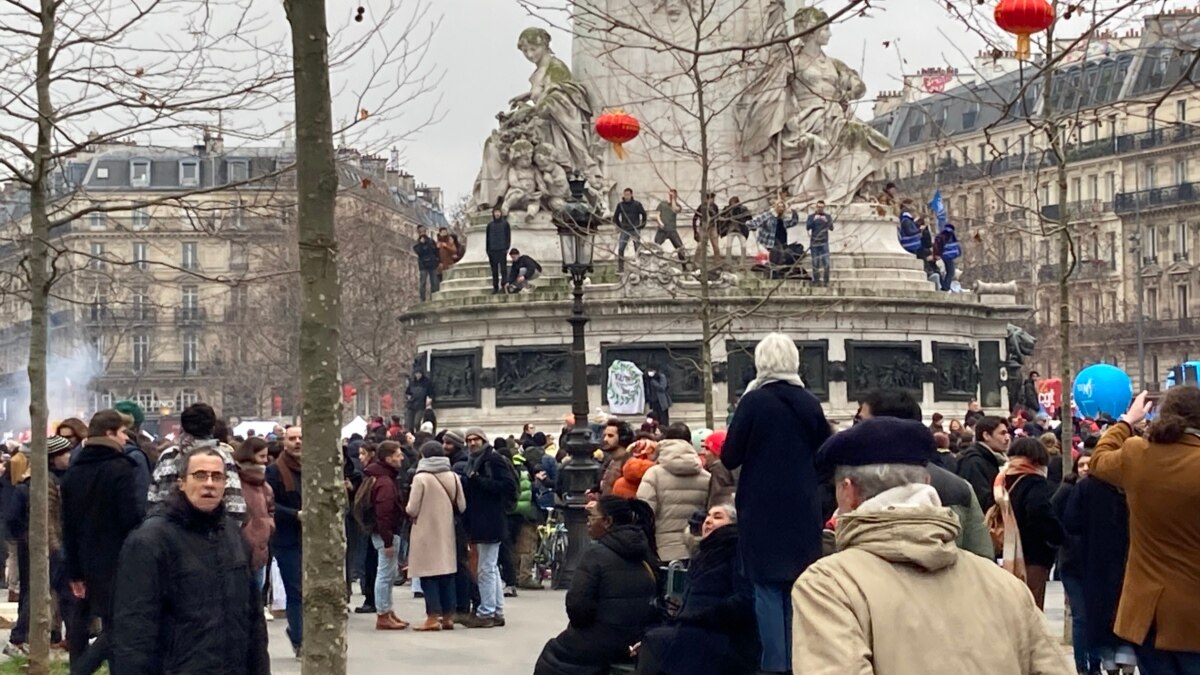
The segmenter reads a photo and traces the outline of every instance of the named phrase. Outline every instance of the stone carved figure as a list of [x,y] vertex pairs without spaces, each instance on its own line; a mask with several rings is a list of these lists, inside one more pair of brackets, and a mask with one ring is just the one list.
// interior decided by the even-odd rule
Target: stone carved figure
[[497,396],[507,398],[569,398],[571,391],[571,363],[569,353],[538,351],[522,352],[498,354],[497,371],[499,375],[496,386]]
[[[809,203],[819,199],[835,204],[867,200],[859,194],[864,185],[881,166],[890,144],[884,136],[856,118],[850,105],[866,92],[860,75],[844,63],[825,54],[823,48],[830,39],[829,27],[820,25],[829,18],[825,11],[815,7],[802,7],[794,14],[794,34],[805,34],[801,39],[771,47],[762,71],[742,95],[736,109],[739,113],[741,155],[762,160],[768,184],[789,188],[792,203]],[[766,17],[775,39],[788,36],[784,0],[773,0]]]
[[1007,360],[1006,367],[1019,369],[1025,364],[1025,359],[1033,355],[1037,339],[1015,324],[1007,324]]
[[[499,126],[485,142],[482,165],[473,190],[473,202],[480,211],[500,206],[506,209],[524,207],[528,216],[532,205],[536,204],[533,214],[544,208],[554,211],[571,195],[565,177],[568,169],[580,172],[588,181],[589,190],[595,192],[603,189],[602,153],[591,128],[594,106],[588,90],[574,79],[567,65],[556,57],[550,46],[551,36],[542,28],[529,28],[522,32],[518,41],[518,49],[536,67],[529,79],[531,90],[510,100],[510,109],[497,115]],[[531,172],[537,182],[532,190],[527,185]]]
[[939,388],[949,394],[968,394],[973,397],[978,386],[979,376],[979,370],[975,362],[974,353],[968,350],[956,349],[941,352],[941,361],[938,365]]

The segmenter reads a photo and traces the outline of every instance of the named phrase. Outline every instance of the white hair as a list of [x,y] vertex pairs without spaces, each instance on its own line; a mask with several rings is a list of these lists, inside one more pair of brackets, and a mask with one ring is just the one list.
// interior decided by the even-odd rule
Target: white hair
[[768,335],[759,342],[755,349],[755,363],[758,378],[771,377],[781,378],[786,377],[794,378],[799,370],[799,352],[794,342],[786,335],[776,332]]
[[930,478],[928,470],[922,466],[907,464],[871,464],[858,466],[838,466],[835,470],[835,484],[840,484],[847,479],[858,489],[861,499],[865,501],[874,497],[889,489],[912,484],[929,484]]
[[711,508],[719,508],[724,510],[731,523],[736,523],[738,517],[736,507],[732,502],[723,502],[718,504],[714,504]]

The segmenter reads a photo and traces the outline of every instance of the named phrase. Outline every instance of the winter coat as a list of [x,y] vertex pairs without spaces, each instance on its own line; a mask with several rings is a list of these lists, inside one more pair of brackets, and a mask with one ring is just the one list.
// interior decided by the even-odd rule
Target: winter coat
[[302,503],[302,475],[297,471],[295,478],[294,490],[286,491],[278,465],[273,463],[266,468],[266,481],[273,490],[275,509],[275,531],[272,538],[272,545],[277,547],[300,548],[301,526],[299,515]]
[[417,243],[413,246],[413,250],[417,257],[419,271],[435,271],[439,264],[439,253],[437,244],[432,239],[427,236],[418,240]]
[[939,449],[934,456],[931,462],[952,473],[957,473],[958,458],[948,449]]
[[273,489],[265,480],[265,470],[257,473],[239,468],[242,481],[242,493],[247,506],[247,518],[241,529],[242,535],[250,547],[252,558],[252,570],[258,570],[270,563],[269,543],[275,527],[274,514],[275,509]]
[[379,536],[385,548],[390,547],[395,536],[399,534],[403,520],[403,506],[397,486],[398,470],[385,462],[373,458],[364,470],[364,474],[375,479],[371,489],[370,497],[374,518],[374,525],[371,534]]
[[506,218],[492,219],[486,226],[485,241],[485,250],[490,253],[494,253],[498,252],[506,255],[511,246],[511,227]]
[[436,241],[436,245],[439,263],[436,271],[444,272],[450,269],[457,260],[458,248],[453,238],[448,236],[444,238],[440,237]]
[[508,459],[498,453],[489,445],[484,448],[479,456],[471,456],[467,463],[465,487],[466,497],[465,524],[471,543],[496,543],[502,541],[506,528],[507,502],[517,490],[516,480]]
[[529,520],[537,520],[537,509],[534,504],[532,479],[526,459],[522,454],[516,454],[510,460],[512,464],[518,485],[517,503],[510,515],[519,515]]
[[981,509],[986,513],[995,503],[993,491],[993,486],[1001,466],[1001,460],[987,447],[979,443],[976,443],[958,456],[957,474],[970,484],[975,493]]
[[995,675],[1068,675],[1071,671],[1059,646],[1052,641],[1044,626],[1044,618],[1023,582],[990,561],[958,549],[954,544],[959,526],[949,510],[937,507],[915,506],[841,515],[837,524],[838,553],[815,562],[797,581],[792,592],[794,671],[806,675],[845,675],[849,673],[887,673],[891,675],[958,675],[968,673]]
[[132,460],[136,467],[134,474],[135,493],[139,495],[143,502],[142,508],[144,512],[148,506],[144,503],[148,498],[153,471],[149,457],[135,439],[135,434],[131,432],[130,437],[124,447],[124,454]]
[[652,672],[668,675],[737,675],[757,672],[759,644],[754,606],[753,586],[738,570],[737,551],[738,528],[735,523],[716,529],[700,541],[688,567],[685,588],[678,613],[665,625],[649,629],[642,642],[643,658],[651,658],[657,669]]
[[665,373],[657,370],[654,376],[647,375],[645,384],[646,392],[646,403],[649,409],[653,411],[666,411],[671,407],[672,402],[669,390],[669,384]]
[[1124,643],[1115,636],[1113,628],[1121,595],[1129,549],[1129,513],[1124,494],[1114,487],[1090,475],[1077,483],[1069,495],[1063,518],[1064,529],[1070,534],[1079,538],[1079,547],[1082,554],[1078,559],[1087,604],[1085,616],[1087,627],[1087,639],[1089,646],[1114,649]]
[[1051,499],[1051,507],[1055,517],[1063,528],[1063,542],[1058,551],[1057,565],[1060,572],[1082,579],[1084,564],[1083,538],[1079,535],[1068,531],[1066,524],[1066,511],[1076,485],[1076,478],[1067,478],[1055,491]]
[[437,576],[454,573],[457,569],[455,515],[464,511],[467,505],[464,489],[459,478],[450,468],[449,461],[444,458],[432,458],[446,461],[432,463],[422,460],[427,468],[419,468],[414,477],[406,511],[413,519],[408,557],[409,575],[413,577]]
[[426,399],[434,397],[434,390],[431,382],[427,376],[423,376],[419,379],[414,376],[409,382],[405,389],[406,399],[406,408],[409,410],[423,410],[426,406]]
[[118,675],[160,675],[166,673],[182,675],[270,675],[265,623],[260,592],[251,568],[251,554],[239,531],[239,524],[226,516],[223,503],[211,514],[196,510],[181,493],[174,493],[162,508],[130,535],[121,553],[111,637],[112,672]]
[[113,439],[105,437],[90,437],[64,478],[61,485],[62,505],[63,539],[68,580],[86,582],[88,607],[95,616],[110,617],[113,584],[117,573],[117,562],[125,539],[143,519],[142,501],[135,493],[134,462],[124,455],[122,445]]
[[608,675],[611,664],[630,661],[628,648],[641,639],[645,629],[656,617],[653,603],[657,595],[657,580],[649,564],[650,550],[644,533],[637,525],[616,526],[584,551],[566,596],[566,608],[569,624],[565,630],[546,644],[535,666],[534,675]]
[[1176,443],[1154,444],[1133,435],[1130,426],[1121,422],[1109,427],[1095,448],[1091,462],[1091,475],[1125,491],[1129,509],[1130,547],[1123,588],[1115,624],[1115,634],[1135,644],[1143,644],[1152,625],[1155,631],[1154,647],[1161,650],[1200,652],[1200,554],[1200,489],[1200,437],[1186,434]]
[[[28,547],[30,479],[27,478],[13,488],[9,501],[4,506],[3,516],[8,537],[24,547]],[[49,478],[50,486],[48,493],[48,510],[47,523],[49,548],[52,555],[62,549],[62,528],[60,479],[52,473]]]
[[736,491],[737,483],[733,474],[716,455],[711,455],[705,465],[705,469],[709,472],[711,477],[709,486],[708,507],[727,502],[732,503]]
[[625,201],[623,198],[614,209],[614,223],[620,231],[633,233],[638,232],[646,225],[647,214],[642,204],[636,200]]
[[710,474],[702,468],[698,453],[687,441],[668,439],[658,443],[658,463],[646,472],[637,491],[637,498],[649,504],[655,513],[655,535],[658,558],[663,561],[688,559],[690,555],[683,541],[682,533],[687,527],[690,516],[697,510],[704,510],[707,505]]
[[1025,563],[1029,565],[1052,566],[1057,556],[1057,550],[1063,541],[1063,532],[1050,504],[1055,488],[1042,476],[1033,474],[1023,476],[1010,476],[1006,478],[1011,503],[1019,531]]
[[626,498],[636,498],[641,483],[646,473],[655,465],[655,461],[647,457],[637,457],[631,456],[623,462],[621,469],[621,476],[613,482],[612,495]]
[[627,449],[623,448],[611,453],[605,453],[602,465],[600,491],[602,495],[608,495],[613,493],[616,482],[623,477],[624,465],[631,456]]
[[960,532],[955,544],[962,550],[977,554],[990,560],[994,559],[994,547],[984,519],[984,514],[969,483],[961,478],[937,466],[931,464],[926,467],[930,474],[930,484],[937,492],[943,506],[950,509],[959,517]]
[[739,514],[739,552],[747,577],[755,583],[791,583],[812,562],[820,556],[822,523],[817,473],[814,464],[815,453],[832,433],[818,400],[804,388],[781,382],[772,382],[743,395],[722,449],[722,461],[729,470],[741,469],[735,503]]

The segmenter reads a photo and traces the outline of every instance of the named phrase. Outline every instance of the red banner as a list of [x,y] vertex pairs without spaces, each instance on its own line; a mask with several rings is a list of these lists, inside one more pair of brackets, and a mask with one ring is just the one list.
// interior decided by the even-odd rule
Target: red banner
[[1038,399],[1042,410],[1052,417],[1053,417],[1062,404],[1062,382],[1060,378],[1043,378],[1038,383]]

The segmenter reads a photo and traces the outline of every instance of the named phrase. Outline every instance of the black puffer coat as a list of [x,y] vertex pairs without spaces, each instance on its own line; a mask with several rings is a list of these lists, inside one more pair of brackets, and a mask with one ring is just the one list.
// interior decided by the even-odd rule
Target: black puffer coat
[[259,592],[251,571],[250,554],[236,522],[226,517],[223,504],[210,514],[198,511],[178,492],[129,536],[121,553],[114,599],[112,672],[116,675],[212,675],[270,675],[265,622]]
[[737,553],[738,527],[732,524],[717,529],[701,541],[687,571],[687,584],[679,611],[671,623],[650,629],[643,640],[637,672],[656,675],[737,675],[756,672],[759,660],[759,644],[754,608],[753,587],[739,570]]
[[628,648],[641,639],[646,627],[655,619],[657,612],[653,604],[657,593],[657,581],[648,562],[651,555],[645,532],[636,526],[627,525],[614,528],[585,551],[566,597],[566,609],[570,624],[565,630],[546,644],[535,667],[534,675],[607,675],[612,664],[630,661]]

